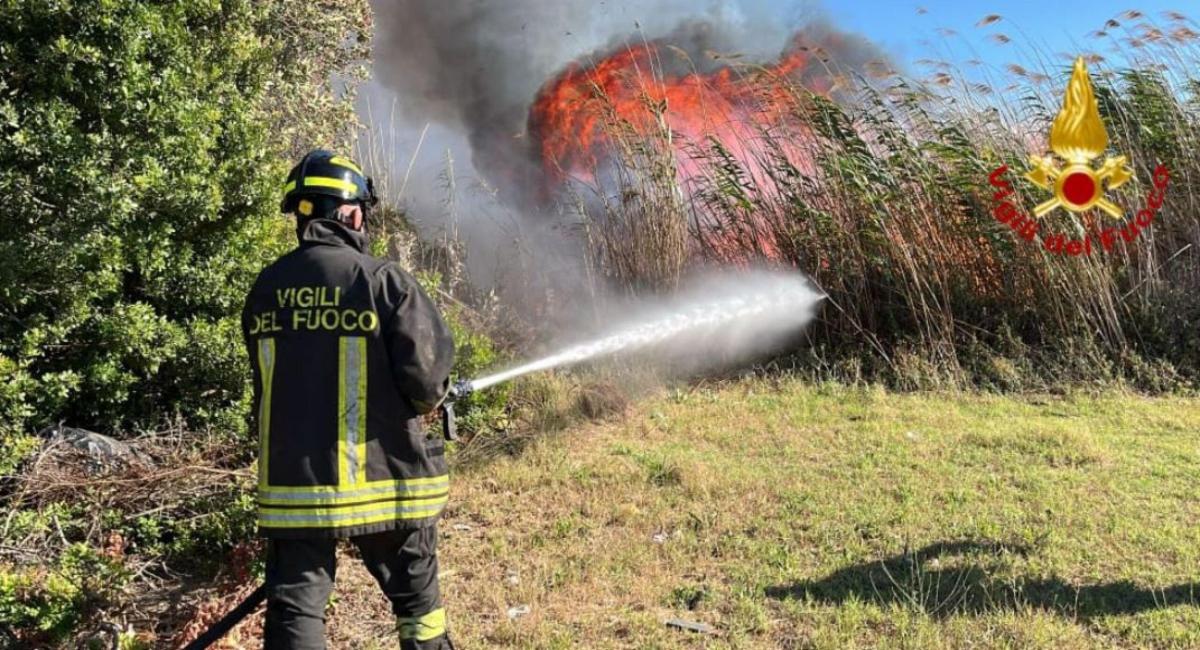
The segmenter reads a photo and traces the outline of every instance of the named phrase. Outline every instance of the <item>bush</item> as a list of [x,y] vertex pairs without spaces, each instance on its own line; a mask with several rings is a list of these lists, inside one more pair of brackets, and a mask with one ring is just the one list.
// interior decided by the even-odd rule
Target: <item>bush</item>
[[[426,271],[417,273],[417,279],[429,295],[435,298],[452,333],[455,344],[455,361],[453,369],[453,381],[475,379],[483,372],[495,368],[500,359],[494,343],[481,324],[472,322],[472,312],[462,305],[443,299],[440,291],[442,276],[438,272]],[[476,393],[456,403],[456,415],[458,427],[462,433],[487,433],[505,428],[508,423],[508,405],[509,389],[507,385],[498,385]]]
[[198,425],[240,423],[247,372],[237,319],[244,293],[257,271],[291,243],[289,231],[276,214],[280,178],[298,149],[341,144],[353,123],[349,94],[334,98],[328,79],[356,78],[370,24],[366,0],[342,0],[320,4],[241,0],[207,1],[60,0],[51,2],[9,2],[0,14],[0,193],[6,201],[0,220],[0,437],[62,418],[83,427],[110,431],[155,425],[179,413]]
[[[371,18],[366,0],[299,3],[280,0],[56,0],[37,2],[15,0],[0,10],[0,224],[0,475],[11,476],[41,441],[29,433],[57,420],[108,433],[160,427],[165,423],[239,434],[244,428],[249,371],[238,321],[245,292],[260,269],[294,243],[290,225],[278,216],[279,184],[291,162],[312,147],[344,149],[355,126],[352,86],[362,75]],[[0,567],[0,629],[34,645],[62,641],[99,609],[120,609],[119,591],[130,578],[126,569],[170,560],[174,569],[203,569],[254,530],[254,503],[241,484],[214,475],[183,477],[200,464],[242,465],[253,451],[249,443],[230,450],[227,438],[188,436],[155,458],[193,461],[162,472],[145,471],[121,489],[137,496],[120,504],[113,483],[89,475],[86,493],[30,495],[31,473],[2,485],[10,515],[4,543],[38,550],[30,565]],[[345,92],[332,88],[332,79],[345,80]]]
[[10,571],[0,567],[0,620],[12,628],[22,632],[22,640],[29,641],[38,638],[56,640],[67,635],[92,606],[104,603],[130,580],[130,576],[119,560],[102,555],[84,544],[73,544],[63,554],[52,570],[40,568],[30,571]]

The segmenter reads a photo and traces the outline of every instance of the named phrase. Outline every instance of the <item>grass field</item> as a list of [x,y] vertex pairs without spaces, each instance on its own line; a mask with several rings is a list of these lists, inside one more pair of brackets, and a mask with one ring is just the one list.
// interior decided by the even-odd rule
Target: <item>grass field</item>
[[[1147,398],[1131,395],[1073,396],[900,395],[877,390],[748,381],[668,394],[632,406],[624,416],[543,437],[520,453],[460,471],[442,535],[444,593],[463,647],[725,647],[802,648],[895,647],[1199,647],[1200,637],[1200,509],[1194,496],[1200,464],[1200,402],[1184,398]],[[341,596],[371,605],[335,608],[333,640],[348,647],[391,647],[386,609],[365,575],[347,559]],[[671,617],[707,623],[717,635],[678,631],[663,625]],[[510,621],[507,610],[529,604],[529,614]]]

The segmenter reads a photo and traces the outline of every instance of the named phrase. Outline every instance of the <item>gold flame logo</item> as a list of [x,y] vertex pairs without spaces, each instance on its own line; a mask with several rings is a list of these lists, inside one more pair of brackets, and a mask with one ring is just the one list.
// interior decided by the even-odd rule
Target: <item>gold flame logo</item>
[[1133,176],[1126,156],[1108,157],[1097,171],[1091,165],[1091,161],[1100,156],[1108,145],[1109,140],[1101,118],[1085,60],[1080,56],[1075,63],[1062,108],[1054,120],[1050,135],[1050,149],[1067,163],[1066,167],[1059,168],[1052,156],[1031,156],[1032,168],[1024,177],[1038,186],[1054,193],[1054,197],[1034,207],[1034,214],[1041,217],[1059,207],[1078,214],[1096,206],[1117,220],[1122,216],[1121,208],[1104,197],[1105,192],[1125,184]]

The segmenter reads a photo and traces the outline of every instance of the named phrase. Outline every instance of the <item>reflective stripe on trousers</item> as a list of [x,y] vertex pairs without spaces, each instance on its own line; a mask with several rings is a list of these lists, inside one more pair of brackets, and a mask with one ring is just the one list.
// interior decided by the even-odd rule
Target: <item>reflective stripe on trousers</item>
[[400,640],[412,639],[419,641],[428,641],[444,635],[446,631],[446,616],[444,608],[439,608],[422,616],[416,617],[397,617],[397,623]]

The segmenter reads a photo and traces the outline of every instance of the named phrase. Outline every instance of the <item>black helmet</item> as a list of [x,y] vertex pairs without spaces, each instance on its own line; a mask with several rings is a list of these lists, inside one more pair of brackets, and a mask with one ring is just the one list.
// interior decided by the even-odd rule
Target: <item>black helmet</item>
[[[378,203],[372,179],[364,175],[360,167],[351,159],[318,149],[310,152],[290,171],[283,189],[281,208],[282,213],[297,213],[300,217],[321,216],[324,211],[315,210],[314,203],[323,204],[351,202],[359,202],[366,209]],[[330,197],[331,201],[320,197]],[[301,202],[305,199],[309,199],[305,204]]]

